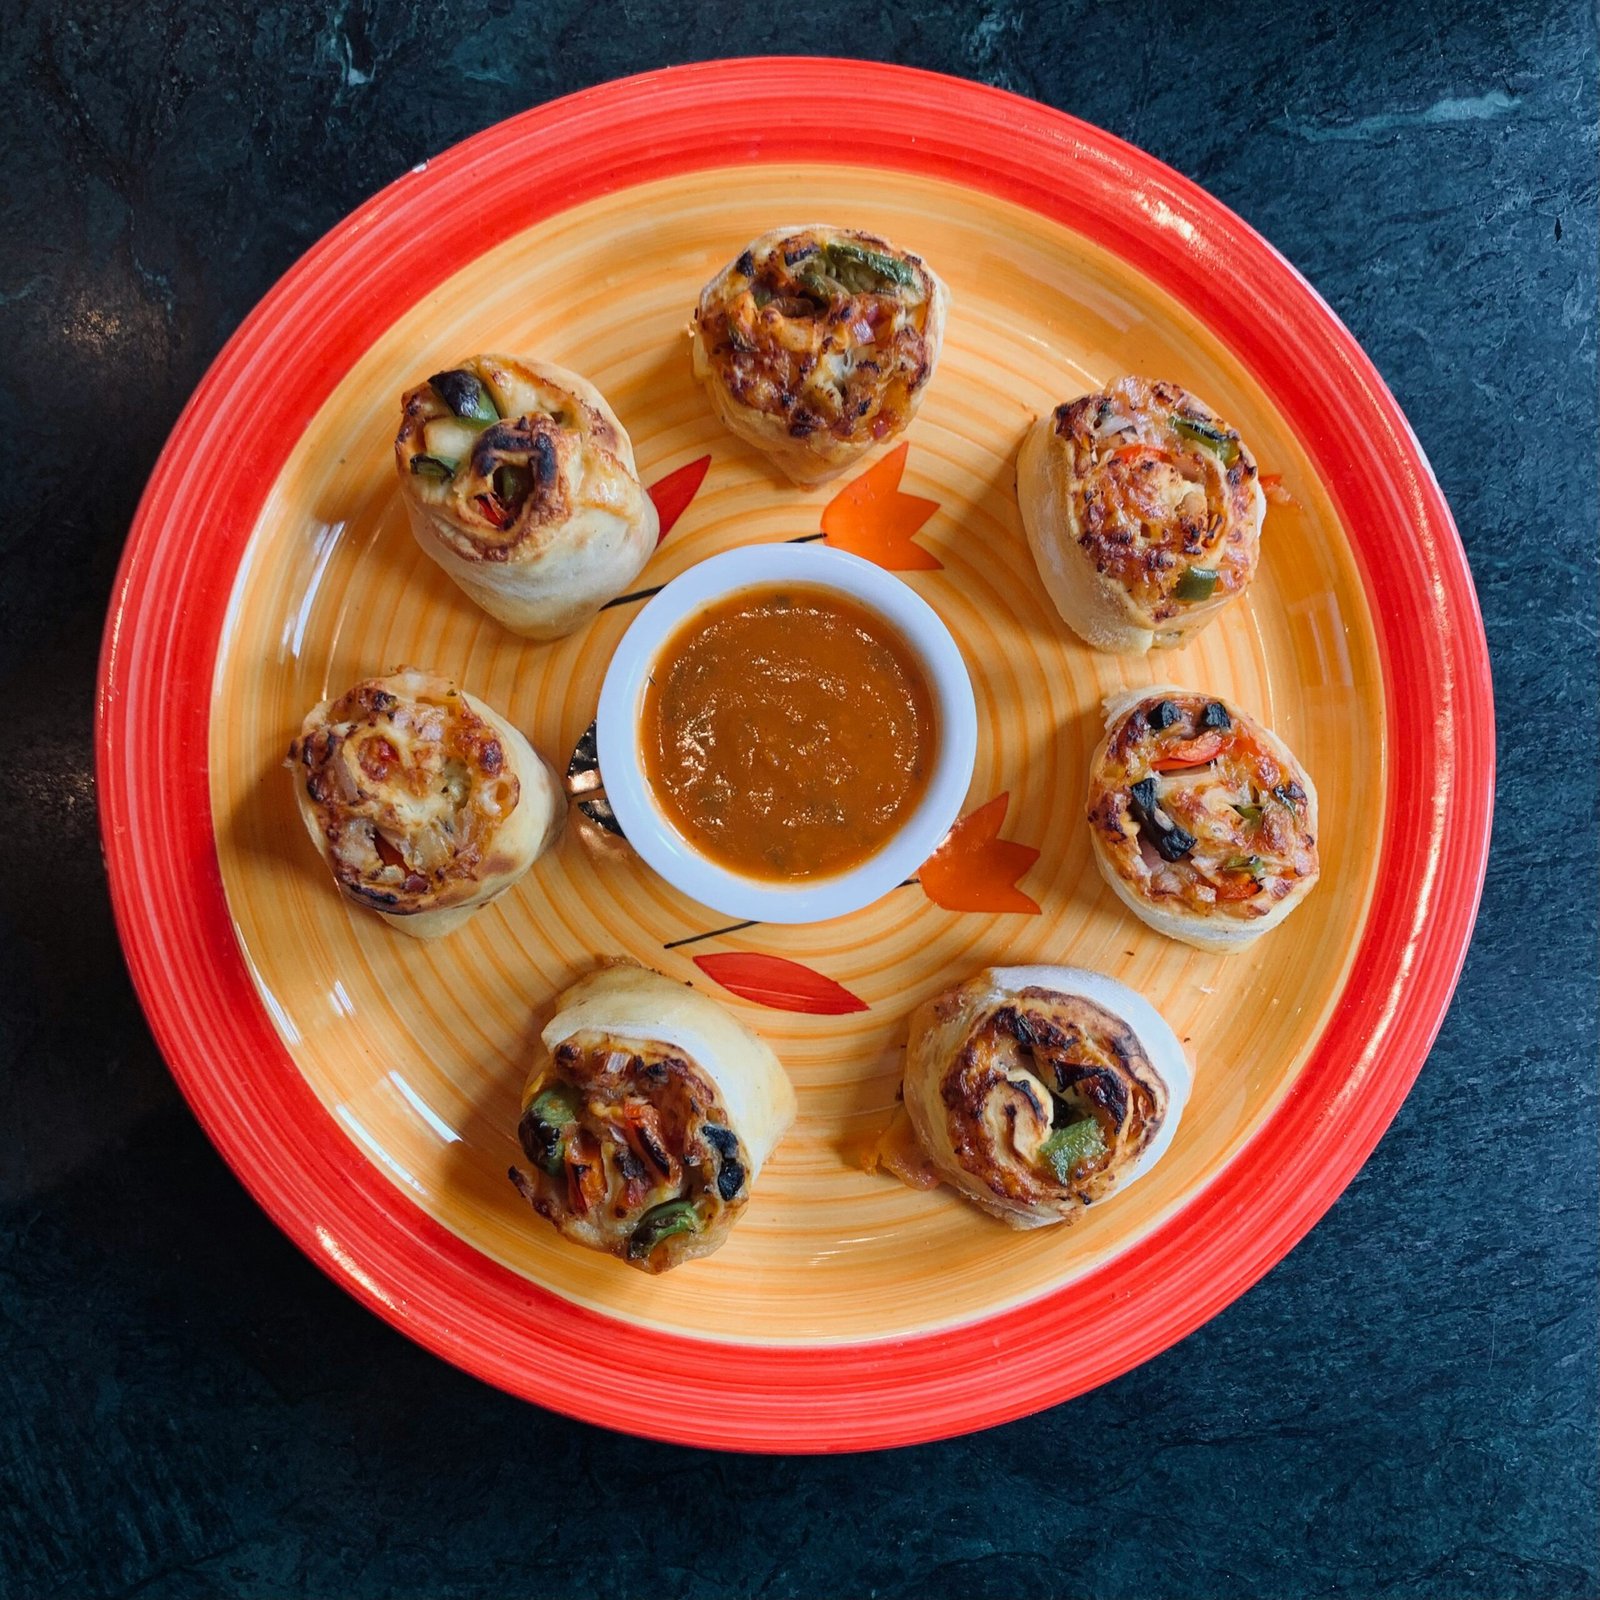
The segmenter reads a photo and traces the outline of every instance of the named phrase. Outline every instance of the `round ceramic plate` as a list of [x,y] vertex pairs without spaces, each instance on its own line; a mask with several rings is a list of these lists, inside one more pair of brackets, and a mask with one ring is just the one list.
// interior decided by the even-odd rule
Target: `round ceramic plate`
[[[1445,504],[1403,416],[1350,336],[1289,266],[1223,207],[1146,156],[1062,114],[971,84],[860,62],[761,61],[695,66],[620,82],[529,112],[425,164],[366,204],[289,272],[230,342],[178,423],[135,522],[105,638],[99,752],[106,855],[128,960],[157,1037],[206,1130],[277,1223],[351,1292],[429,1348],[515,1393],[602,1424],[697,1444],[786,1451],[869,1447],[954,1434],[1060,1401],[1149,1357],[1215,1313],[1284,1254],[1348,1182],[1396,1110],[1441,1021],[1469,936],[1485,861],[1493,761],[1489,674],[1474,592]],[[640,600],[626,596],[567,641],[527,645],[480,613],[418,552],[395,489],[392,448],[401,390],[469,351],[533,352],[588,374],[624,419],[667,530],[641,588],[732,546],[821,537],[898,572],[948,623],[972,671],[982,731],[966,812],[935,863],[870,909],[825,925],[732,927],[659,881],[612,832],[583,745],[609,656]],[[530,1040],[555,991],[603,957],[620,953],[697,984],[767,1036],[796,1080],[801,1112],[726,1249],[658,1279],[561,1242],[506,1181]],[[984,964],[1036,961],[1086,965],[1133,984],[1164,1011],[1197,1063],[1195,1094],[1171,1152],[1145,1181],[1070,1227],[1015,1234],[954,1198],[863,1171],[861,1155],[892,1111],[908,1010]],[[1014,450],[1035,414],[1124,372],[1173,378],[1240,427],[1273,487],[1261,573],[1246,599],[1181,652],[1129,660],[1088,651],[1043,601],[1013,500]],[[401,662],[444,672],[511,717],[582,791],[563,839],[511,893],[445,942],[416,943],[340,901],[300,828],[283,754],[311,704]],[[700,284],[764,228],[817,219],[878,230],[933,262],[954,296],[943,359],[909,435],[851,479],[800,492],[718,427],[690,375],[686,322]],[[1082,800],[1102,695],[1126,685],[1173,681],[1226,693],[1286,736],[1322,794],[1324,880],[1297,915],[1241,957],[1211,957],[1165,941],[1127,917],[1092,868]]]

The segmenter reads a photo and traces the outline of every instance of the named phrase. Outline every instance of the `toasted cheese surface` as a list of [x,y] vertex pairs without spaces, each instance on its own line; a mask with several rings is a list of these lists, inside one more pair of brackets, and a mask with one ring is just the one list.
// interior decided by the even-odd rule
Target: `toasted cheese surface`
[[912,417],[937,362],[948,295],[942,283],[920,258],[871,233],[816,224],[775,230],[755,240],[705,287],[696,310],[693,329],[695,369],[727,426],[763,448],[798,481],[820,481],[868,448],[900,433]]
[[1280,739],[1233,704],[1219,697],[1170,686],[1123,695],[1107,703],[1107,734],[1091,761],[1087,813],[1101,867],[1121,883],[1129,903],[1200,924],[1213,924],[1246,939],[1309,892],[1320,872],[1316,792],[1308,774]]

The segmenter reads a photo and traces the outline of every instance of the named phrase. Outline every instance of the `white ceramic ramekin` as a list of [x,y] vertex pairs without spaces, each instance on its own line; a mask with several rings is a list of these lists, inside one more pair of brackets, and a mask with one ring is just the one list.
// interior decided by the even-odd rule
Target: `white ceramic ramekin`
[[[601,689],[597,730],[598,757],[606,794],[630,843],[661,877],[709,908],[731,917],[778,923],[810,923],[840,916],[869,905],[917,871],[959,815],[972,775],[976,746],[976,710],[968,672],[952,637],[936,613],[902,581],[867,561],[816,544],[768,544],[741,548],[707,559],[668,584],[640,612],[617,647]],[[638,739],[642,697],[650,667],[664,643],[700,608],[742,589],[785,583],[805,584],[842,593],[884,618],[907,643],[925,672],[937,709],[935,769],[919,806],[880,850],[852,870],[788,884],[754,879],[706,860],[676,829],[658,807],[642,767]]]

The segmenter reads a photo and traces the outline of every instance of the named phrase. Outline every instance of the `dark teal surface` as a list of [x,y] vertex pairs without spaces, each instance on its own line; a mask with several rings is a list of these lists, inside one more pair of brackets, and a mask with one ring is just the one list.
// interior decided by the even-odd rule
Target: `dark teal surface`
[[[415,0],[83,5],[9,1],[0,16],[0,374],[9,442],[0,479],[0,682],[12,806],[0,906],[0,1596],[485,1595],[1284,1596],[1594,1597],[1600,1590],[1596,1521],[1596,27],[1590,6],[1433,0],[1401,5],[959,5],[417,4]],[[1495,667],[1500,743],[1499,809],[1484,909],[1459,995],[1426,1071],[1372,1160],[1315,1232],[1255,1290],[1182,1345],[1089,1398],[966,1440],[872,1457],[773,1460],[715,1456],[608,1435],[500,1396],[416,1348],[342,1295],[259,1214],[191,1120],[149,1039],[120,963],[99,860],[89,746],[96,646],[114,567],[138,494],[185,396],[249,307],[308,244],[378,186],[461,137],[557,93],[672,60],[775,51],[871,55],[968,75],[1036,96],[1129,138],[1204,185],[1273,240],[1353,328],[1407,410],[1456,512],[1479,586]]]

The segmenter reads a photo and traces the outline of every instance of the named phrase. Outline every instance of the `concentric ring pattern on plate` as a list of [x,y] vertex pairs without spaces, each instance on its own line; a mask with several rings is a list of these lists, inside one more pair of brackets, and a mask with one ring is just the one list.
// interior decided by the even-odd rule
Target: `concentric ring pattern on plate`
[[[604,87],[494,129],[379,196],[298,265],[234,339],[179,426],[141,508],[108,627],[100,715],[107,862],[129,961],[159,1039],[210,1134],[282,1225],[353,1292],[433,1348],[517,1392],[613,1425],[697,1442],[792,1450],[903,1442],[1002,1420],[1098,1382],[1178,1338],[1264,1271],[1328,1205],[1392,1116],[1442,1016],[1476,908],[1492,789],[1492,736],[1481,626],[1448,514],[1401,416],[1349,337],[1267,246],[1198,191],[1107,136],[995,91],[863,63],[756,62],[689,68]],[[595,857],[572,832],[513,895],[445,944],[420,947],[342,907],[298,831],[280,756],[303,710],[330,689],[403,660],[444,670],[510,714],[559,766],[586,724],[626,607],[555,647],[521,645],[467,605],[409,543],[390,483],[389,445],[400,388],[472,348],[536,350],[593,376],[631,427],[647,482],[709,452],[706,481],[646,574],[653,583],[728,545],[814,534],[827,494],[790,490],[714,426],[688,380],[683,321],[695,288],[746,236],[801,213],[873,224],[935,261],[957,296],[945,357],[911,439],[903,489],[939,503],[917,540],[944,565],[906,578],[948,621],[972,668],[985,729],[970,803],[1010,792],[1004,835],[1042,852],[1021,883],[1041,915],[947,913],[912,886],[850,919],[663,948],[717,923],[621,853]],[[689,957],[733,949],[787,956],[850,988],[868,1009],[824,1018],[735,1006],[776,1044],[801,1087],[802,1115],[726,1251],[654,1282],[547,1237],[504,1183],[517,1090],[539,1006],[597,954],[624,952],[705,984]],[[984,960],[1067,958],[1120,975],[1159,1002],[1199,1060],[1198,1091],[1177,1146],[1152,1179],[1070,1231],[1016,1238],[957,1205],[858,1171],[856,1150],[889,1108],[905,1011]],[[1176,657],[1124,664],[1077,647],[1041,601],[1011,499],[1011,454],[1027,418],[1056,399],[1124,369],[1177,377],[1222,407],[1295,497],[1269,514],[1263,573],[1248,602]],[[1170,677],[1227,690],[1289,737],[1322,789],[1327,880],[1286,927],[1232,963],[1167,946],[1125,919],[1093,877],[1079,813],[1095,703],[1106,688]],[[219,506],[207,464],[227,439],[234,491]]]
[[[683,1334],[774,1343],[899,1337],[1035,1297],[1106,1260],[1205,1184],[1292,1082],[1339,990],[1368,902],[1384,821],[1382,688],[1365,597],[1341,529],[1292,435],[1215,339],[1122,263],[1028,211],[947,183],[866,169],[704,169],[581,204],[483,254],[382,331],[311,423],[276,481],[242,567],[216,679],[210,765],[223,878],[241,942],[298,1066],[326,1107],[397,1184],[454,1233],[517,1272],[591,1307]],[[575,828],[510,896],[456,937],[426,946],[341,903],[303,833],[282,755],[309,705],[402,661],[446,673],[508,714],[560,768],[592,717],[606,663],[634,608],[620,606],[558,646],[527,645],[483,615],[418,550],[394,488],[392,442],[400,391],[478,349],[539,353],[591,376],[630,429],[646,482],[708,453],[706,482],[639,582],[657,584],[717,550],[814,533],[833,489],[797,492],[720,429],[690,377],[685,317],[700,284],[773,218],[792,214],[876,226],[938,266],[954,296],[940,369],[912,430],[903,489],[940,505],[918,539],[944,566],[907,577],[948,622],[973,674],[982,730],[971,804],[1010,792],[1005,834],[1042,851],[1024,884],[1041,915],[946,912],[912,885],[857,915],[810,928],[763,927],[667,949],[727,920],[676,894],[634,856],[595,855]],[[869,1007],[853,1016],[794,1016],[732,1000],[778,1049],[799,1087],[802,1111],[727,1248],[691,1269],[652,1280],[563,1241],[535,1219],[506,1179],[536,1013],[597,956],[620,953],[702,984],[692,956],[732,948],[783,954],[843,984]],[[1062,961],[1114,973],[1150,996],[1188,1042],[1200,1070],[1180,1139],[1151,1179],[1069,1230],[1017,1235],[942,1190],[927,1195],[861,1171],[860,1149],[892,1111],[907,1010],[977,966],[993,961]],[[1128,662],[1084,648],[1043,601],[1011,491],[1015,445],[1033,415],[1127,371],[1177,378],[1222,409],[1296,498],[1270,514],[1263,572],[1246,603],[1181,653]],[[1325,882],[1303,912],[1241,960],[1206,956],[1150,934],[1123,913],[1092,867],[1081,809],[1101,698],[1122,685],[1176,680],[1222,691],[1268,718],[1303,756],[1323,796]]]

